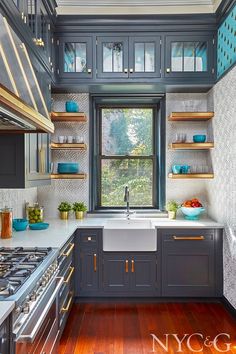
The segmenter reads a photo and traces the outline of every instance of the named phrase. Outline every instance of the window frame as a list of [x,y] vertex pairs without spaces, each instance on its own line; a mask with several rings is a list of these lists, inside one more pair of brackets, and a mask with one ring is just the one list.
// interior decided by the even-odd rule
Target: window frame
[[[155,211],[163,211],[165,203],[165,118],[165,95],[155,96],[154,100],[147,99],[145,96],[133,100],[125,97],[120,97],[120,103],[113,103],[113,99],[104,99],[95,96],[92,98],[91,111],[92,118],[90,126],[90,139],[91,144],[90,155],[90,208],[91,212],[119,212],[124,211],[124,206],[119,207],[115,206],[101,206],[101,172],[102,150],[102,108],[149,108],[153,109],[153,154],[146,156],[119,155],[114,158],[129,159],[139,159],[141,158],[153,160],[152,192],[153,206],[137,207],[133,207],[132,210]],[[114,157],[112,155],[108,160]]]

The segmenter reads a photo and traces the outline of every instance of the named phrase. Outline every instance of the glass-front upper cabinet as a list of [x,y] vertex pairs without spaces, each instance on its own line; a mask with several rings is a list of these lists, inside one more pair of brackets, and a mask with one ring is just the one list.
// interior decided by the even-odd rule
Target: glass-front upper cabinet
[[206,77],[213,76],[214,74],[213,37],[209,36],[181,36],[178,35],[174,36],[166,36],[166,44],[165,77]]
[[64,38],[64,37],[57,40],[57,44],[59,45],[59,71],[58,73],[60,77],[69,78],[87,78],[91,79],[93,77],[92,58],[93,53],[92,44],[92,37],[76,37]]
[[136,77],[160,77],[160,73],[161,65],[160,67],[161,55],[161,41],[159,36],[153,37],[129,37],[129,78]]
[[125,78],[128,77],[128,37],[97,37],[97,76],[101,78],[113,78],[117,77],[121,78],[121,77]]

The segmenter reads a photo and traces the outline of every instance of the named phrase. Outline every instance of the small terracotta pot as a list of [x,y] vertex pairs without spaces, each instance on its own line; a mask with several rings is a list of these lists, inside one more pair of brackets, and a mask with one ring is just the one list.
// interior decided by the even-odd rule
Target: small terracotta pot
[[169,219],[173,220],[176,219],[176,211],[168,211],[168,215]]
[[84,212],[82,211],[75,211],[75,215],[76,219],[83,219],[84,215]]
[[60,219],[64,220],[68,220],[69,214],[69,212],[67,211],[61,211],[60,214]]

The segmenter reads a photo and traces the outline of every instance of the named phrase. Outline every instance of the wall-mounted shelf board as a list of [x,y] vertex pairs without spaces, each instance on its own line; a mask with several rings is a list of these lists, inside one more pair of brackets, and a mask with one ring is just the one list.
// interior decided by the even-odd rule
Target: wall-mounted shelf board
[[214,112],[172,112],[168,118],[169,121],[206,121],[214,117]]
[[212,173],[197,173],[181,174],[177,174],[169,173],[168,177],[172,179],[212,179],[214,178],[214,174]]
[[84,180],[86,178],[86,174],[84,173],[79,173],[75,174],[51,174],[51,179],[79,179]]
[[169,144],[169,148],[175,150],[206,150],[214,148],[214,144],[213,142],[197,143],[191,143],[185,142],[187,143],[173,143]]
[[51,118],[52,122],[86,122],[87,120],[86,114],[83,112],[74,113],[66,112],[51,112]]
[[54,150],[86,150],[87,148],[86,144],[84,143],[53,143],[52,141],[51,145],[51,149]]

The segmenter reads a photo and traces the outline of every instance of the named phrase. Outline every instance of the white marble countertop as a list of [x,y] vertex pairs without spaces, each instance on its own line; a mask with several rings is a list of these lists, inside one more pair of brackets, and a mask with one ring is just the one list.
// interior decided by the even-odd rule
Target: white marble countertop
[[[48,229],[40,231],[32,231],[28,229],[25,231],[18,232],[14,231],[12,239],[0,239],[0,247],[50,247],[61,248],[77,228],[103,228],[106,222],[107,218],[101,217],[89,217],[82,220],[69,219],[68,221],[56,219],[47,220],[50,224]],[[151,219],[153,227],[160,228],[223,228],[224,226],[210,219],[202,219],[198,221],[188,221],[184,219],[170,220],[166,218],[155,219]]]
[[12,311],[13,310],[15,305],[14,301],[0,301],[0,326]]

